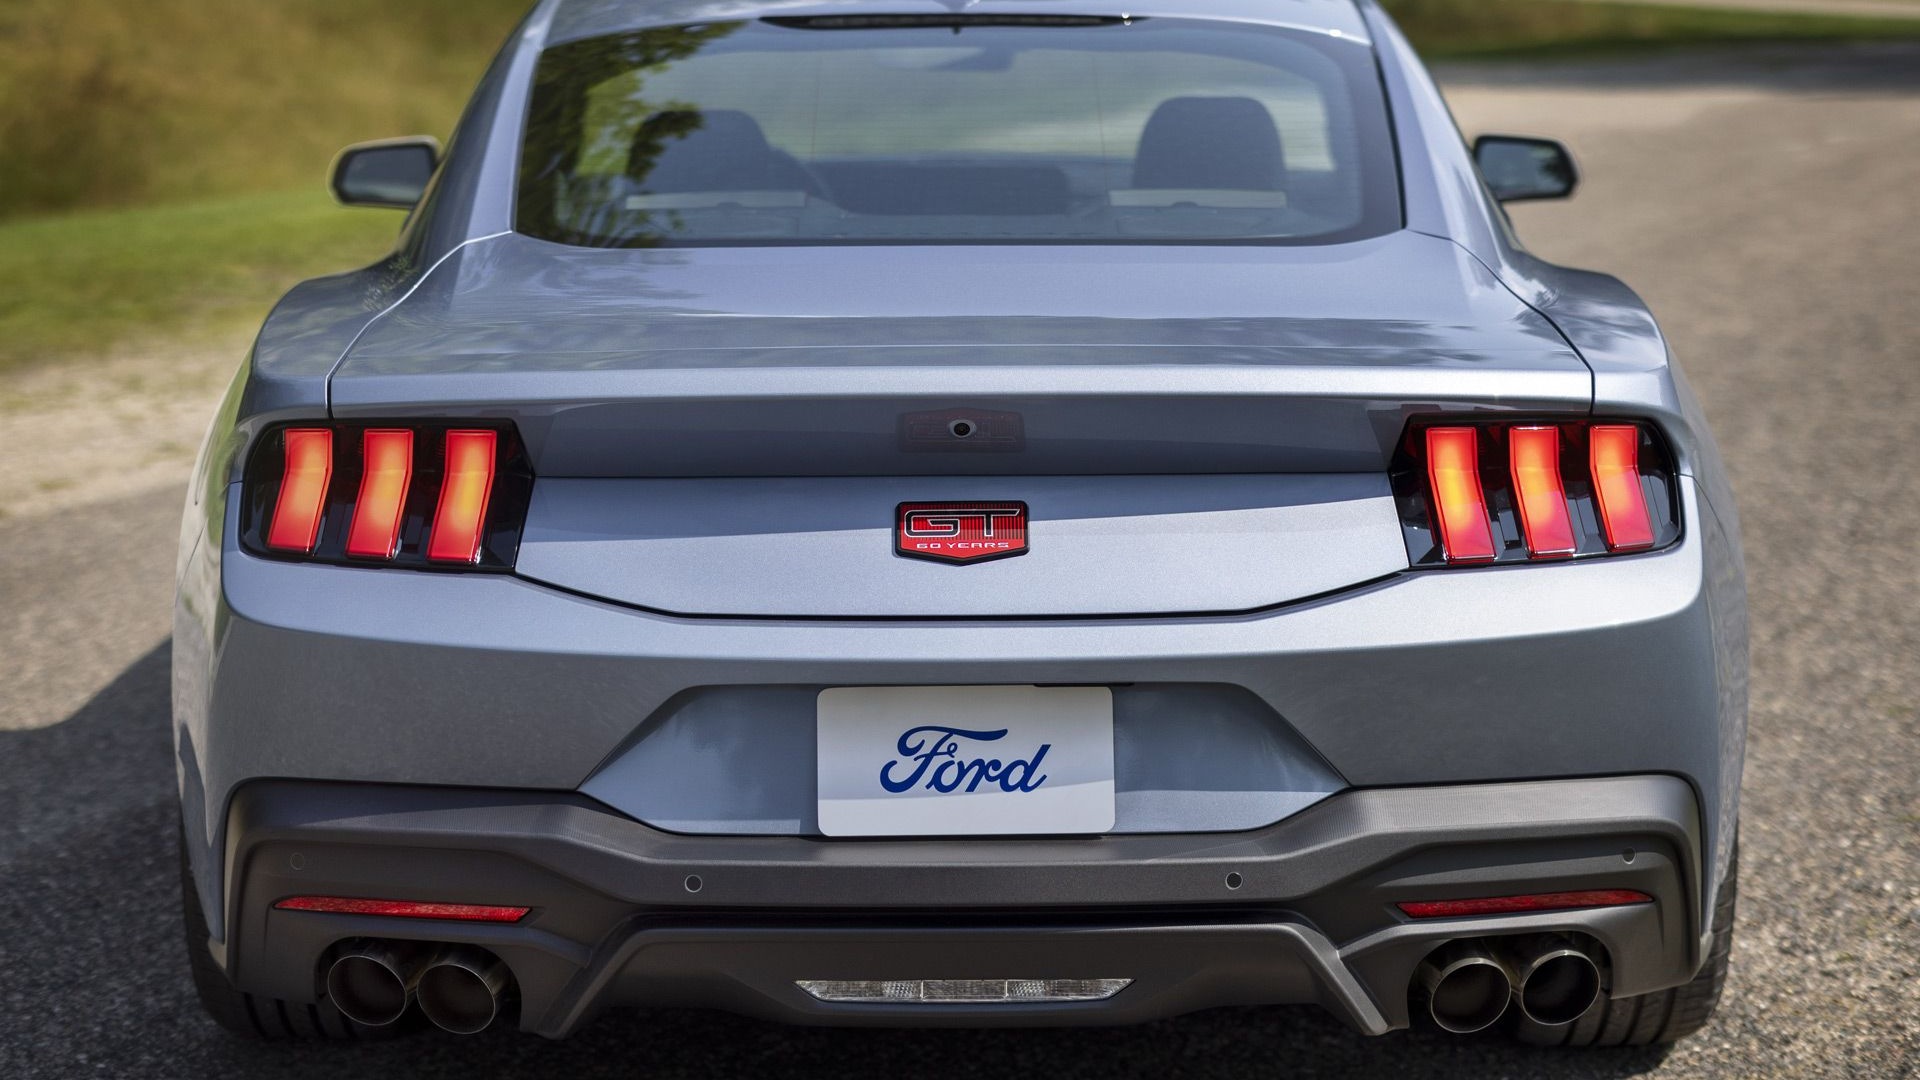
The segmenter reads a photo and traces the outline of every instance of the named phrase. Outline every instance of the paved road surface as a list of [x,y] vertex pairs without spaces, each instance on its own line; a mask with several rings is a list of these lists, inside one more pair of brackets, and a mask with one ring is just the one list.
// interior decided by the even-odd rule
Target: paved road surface
[[0,1076],[336,1077],[808,1075],[847,1077],[1317,1076],[1591,1077],[1920,1076],[1920,556],[1920,297],[1920,50],[1884,49],[1627,62],[1571,70],[1475,69],[1447,73],[1467,128],[1560,133],[1577,143],[1592,182],[1572,205],[1524,208],[1520,227],[1544,255],[1624,272],[1656,302],[1717,423],[1744,502],[1753,585],[1755,696],[1746,808],[1742,923],[1730,996],[1715,1027],[1679,1049],[1564,1055],[1417,1034],[1362,1041],[1311,1010],[1229,1011],[1122,1031],[912,1033],[790,1030],[722,1017],[670,1013],[611,1017],[565,1045],[509,1034],[345,1048],[259,1047],[218,1034],[191,1004],[175,921],[166,634],[176,495],[171,489],[0,524],[0,730],[0,754]]

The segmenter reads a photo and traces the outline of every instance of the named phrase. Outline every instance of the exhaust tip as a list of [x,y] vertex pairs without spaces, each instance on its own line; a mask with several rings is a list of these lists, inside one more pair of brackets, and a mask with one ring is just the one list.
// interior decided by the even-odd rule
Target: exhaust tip
[[1505,967],[1482,946],[1471,943],[1456,943],[1442,948],[1421,965],[1416,977],[1427,992],[1430,1016],[1441,1029],[1454,1034],[1472,1034],[1489,1028],[1503,1017],[1513,993],[1513,985]]
[[404,1015],[412,997],[412,982],[404,955],[392,946],[375,943],[348,948],[329,966],[325,980],[327,995],[342,1014],[355,1023],[369,1027],[383,1027],[393,1024]]
[[1596,964],[1585,952],[1567,944],[1549,948],[1535,956],[1522,969],[1515,993],[1523,1014],[1530,1020],[1543,1026],[1554,1027],[1570,1024],[1585,1014],[1598,1000],[1601,989],[1600,973]]
[[502,997],[510,981],[510,974],[505,964],[488,954],[473,950],[462,950],[442,957],[429,965],[421,977],[417,994],[422,1013],[439,1028],[454,1034],[468,1035],[480,1033],[490,1027],[500,1014]]

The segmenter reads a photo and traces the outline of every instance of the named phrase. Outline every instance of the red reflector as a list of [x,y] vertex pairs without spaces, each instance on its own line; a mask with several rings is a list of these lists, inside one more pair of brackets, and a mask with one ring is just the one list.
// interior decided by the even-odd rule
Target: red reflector
[[473,564],[480,560],[486,513],[494,481],[497,432],[482,430],[456,430],[447,433],[445,476],[431,532],[428,555],[431,560]]
[[276,550],[311,553],[317,543],[332,471],[332,431],[325,429],[288,429],[283,432],[284,471],[267,540],[268,546]]
[[1655,536],[1640,476],[1638,459],[1641,434],[1638,428],[1630,425],[1597,425],[1591,428],[1591,463],[1596,499],[1610,548],[1617,551],[1647,548],[1654,544]]
[[529,907],[458,904],[315,896],[302,896],[283,899],[274,905],[276,909],[314,912],[489,922],[517,922],[530,911]]
[[1512,479],[1516,490],[1520,517],[1529,549],[1534,557],[1574,554],[1577,550],[1560,467],[1560,430],[1551,426],[1514,427],[1509,434]]
[[379,559],[391,559],[398,548],[405,504],[411,480],[413,452],[413,432],[409,430],[368,430],[363,433],[364,472],[347,543],[348,555]]
[[1651,903],[1654,897],[1636,890],[1595,890],[1523,895],[1506,897],[1424,902],[1404,902],[1397,905],[1407,916],[1418,919],[1462,917],[1533,912],[1569,910]]
[[1449,562],[1489,561],[1495,558],[1496,553],[1479,473],[1478,436],[1475,429],[1466,427],[1435,427],[1426,432],[1428,474],[1444,555]]

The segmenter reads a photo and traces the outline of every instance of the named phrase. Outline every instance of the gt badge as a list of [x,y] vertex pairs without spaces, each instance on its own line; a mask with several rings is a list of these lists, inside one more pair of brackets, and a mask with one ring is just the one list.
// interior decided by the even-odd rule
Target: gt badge
[[1027,506],[1020,502],[955,502],[951,503],[907,503],[898,507],[896,526],[896,553],[903,556],[952,563],[971,563],[1022,555],[1028,552]]

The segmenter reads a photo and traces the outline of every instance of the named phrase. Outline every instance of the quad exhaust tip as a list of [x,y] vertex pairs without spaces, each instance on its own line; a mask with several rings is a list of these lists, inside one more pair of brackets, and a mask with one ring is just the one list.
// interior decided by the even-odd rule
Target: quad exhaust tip
[[450,1033],[464,1035],[477,1034],[491,1026],[501,1013],[502,1001],[512,979],[505,964],[491,955],[476,949],[455,948],[442,954],[427,965],[420,978],[417,994],[422,1013],[436,1026]]
[[1545,1027],[1562,1027],[1582,1017],[1599,999],[1602,987],[1600,968],[1589,953],[1567,937],[1550,934],[1488,941],[1454,941],[1440,947],[1416,968],[1415,983],[1425,994],[1430,1017],[1444,1031],[1464,1035],[1484,1031],[1500,1021],[1511,1003],[1530,1022]]
[[1519,942],[1513,948],[1514,994],[1516,1003],[1526,1018],[1541,1026],[1556,1027],[1572,1023],[1586,1013],[1599,999],[1601,988],[1601,973],[1591,956],[1564,937],[1551,935]]
[[454,1034],[478,1034],[498,1020],[512,983],[511,972],[501,960],[484,950],[463,946],[437,946],[378,940],[351,942],[340,950],[325,972],[326,993],[344,1017],[364,1027],[386,1027],[398,1022],[415,1002],[433,1025]]
[[391,942],[370,941],[351,944],[340,952],[326,972],[325,983],[328,996],[346,1019],[367,1027],[385,1027],[398,1021],[406,1012],[413,998],[420,970],[409,947]]
[[1507,969],[1483,943],[1462,941],[1442,946],[1416,969],[1415,981],[1426,993],[1430,1018],[1442,1029],[1453,1034],[1473,1034],[1489,1028],[1501,1019],[1513,994],[1513,985]]

